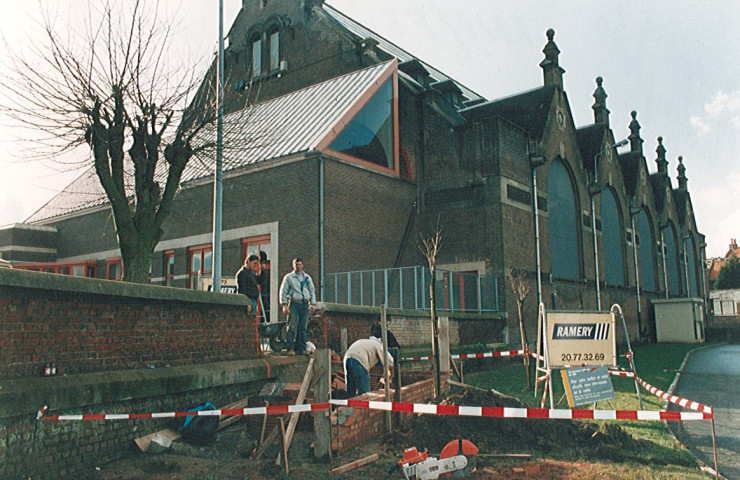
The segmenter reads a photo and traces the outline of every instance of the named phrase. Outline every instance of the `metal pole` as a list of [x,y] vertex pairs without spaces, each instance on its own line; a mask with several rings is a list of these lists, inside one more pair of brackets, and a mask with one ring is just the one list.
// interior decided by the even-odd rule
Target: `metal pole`
[[665,298],[668,299],[669,297],[669,288],[667,270],[665,251],[665,245],[664,228],[668,228],[666,227],[660,229],[661,254],[663,275],[664,282]]
[[590,203],[592,226],[592,234],[594,254],[595,282],[597,311],[601,311],[600,279],[598,250],[596,229],[595,208],[595,193],[592,192],[590,196]]
[[633,249],[634,269],[636,288],[637,311],[638,327],[638,333],[641,337],[643,328],[642,327],[641,308],[640,287],[639,268],[637,254],[636,236],[635,227],[635,216],[639,213],[639,209],[635,212],[631,210],[630,213],[631,219],[632,239]]
[[212,268],[213,292],[221,292],[221,268],[222,264],[221,243],[222,219],[222,199],[223,195],[222,178],[223,106],[224,61],[223,26],[223,0],[219,0],[219,37],[218,60],[217,105],[217,132],[216,161],[214,177],[213,230],[212,251],[213,249],[213,264]]

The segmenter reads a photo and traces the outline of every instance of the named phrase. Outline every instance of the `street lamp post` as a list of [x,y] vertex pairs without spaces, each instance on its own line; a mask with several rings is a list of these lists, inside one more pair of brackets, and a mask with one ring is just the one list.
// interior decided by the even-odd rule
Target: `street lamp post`
[[624,140],[608,146],[594,155],[594,168],[592,181],[589,186],[591,218],[592,222],[592,232],[594,259],[595,278],[597,311],[601,311],[600,277],[596,227],[595,210],[595,196],[601,192],[602,188],[598,181],[598,160],[599,156],[608,151],[626,145],[629,141],[625,139]]

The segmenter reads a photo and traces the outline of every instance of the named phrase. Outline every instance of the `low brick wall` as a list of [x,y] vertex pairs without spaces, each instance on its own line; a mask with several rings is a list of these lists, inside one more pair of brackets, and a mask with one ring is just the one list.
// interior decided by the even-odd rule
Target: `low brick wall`
[[[370,440],[379,438],[385,431],[385,423],[386,411],[371,409],[348,407],[339,407],[332,415],[331,419],[332,429],[332,450],[336,452],[345,452]],[[401,402],[410,403],[423,403],[434,397],[434,383],[433,372],[414,372],[413,376],[404,377],[404,384],[401,388]],[[372,391],[354,398],[358,400],[379,401],[385,401],[384,391]],[[442,390],[447,392],[448,386],[445,379],[443,379]],[[391,389],[391,398],[394,398],[394,393]]]
[[40,377],[46,362],[54,362],[59,375],[171,365],[179,365],[256,358],[258,354],[255,321],[246,315],[246,299],[240,296],[126,283],[0,268],[0,378]]

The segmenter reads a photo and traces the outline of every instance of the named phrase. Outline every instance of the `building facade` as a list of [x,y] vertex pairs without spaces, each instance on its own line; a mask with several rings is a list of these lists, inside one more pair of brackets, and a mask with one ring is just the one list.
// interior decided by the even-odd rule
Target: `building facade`
[[[603,79],[596,78],[592,125],[574,125],[553,30],[547,31],[542,63],[543,83],[539,87],[495,101],[484,98],[321,1],[247,0],[229,32],[225,58],[225,119],[222,270],[224,278],[235,272],[249,253],[264,252],[270,269],[270,290],[275,293],[294,256],[302,257],[325,299],[328,293],[327,277],[335,273],[425,265],[417,240],[440,228],[443,240],[437,263],[441,270],[499,278],[500,309],[509,311],[510,331],[516,333],[515,302],[503,279],[511,268],[526,272],[533,291],[525,303],[526,325],[534,333],[538,301],[556,309],[603,310],[618,302],[623,307],[631,336],[649,338],[654,326],[649,300],[672,297],[706,297],[704,237],[697,229],[683,162],[679,156],[677,184],[670,179],[663,138],[657,140],[654,169],[649,168],[636,111],[631,114],[628,142],[619,142],[611,128]],[[113,279],[120,278],[120,256],[110,209],[91,169],[22,224],[0,229],[0,252],[17,267]],[[163,237],[152,257],[151,282],[168,286],[199,289],[212,272],[212,175],[208,162],[196,159],[188,166]],[[446,304],[466,298],[464,282],[443,286]],[[213,71],[204,81],[198,98],[205,103],[213,95]]]

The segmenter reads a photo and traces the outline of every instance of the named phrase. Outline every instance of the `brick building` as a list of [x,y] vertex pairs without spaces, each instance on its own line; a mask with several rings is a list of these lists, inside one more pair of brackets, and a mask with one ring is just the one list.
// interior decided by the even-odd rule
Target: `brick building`
[[[325,295],[328,274],[425,264],[416,240],[439,222],[444,238],[437,264],[444,269],[502,278],[510,267],[526,271],[534,293],[524,304],[530,332],[535,328],[537,297],[551,308],[595,310],[619,303],[624,309],[632,336],[651,328],[650,299],[681,296],[706,298],[704,236],[697,231],[684,165],[679,157],[677,186],[670,180],[662,137],[657,140],[655,171],[650,174],[636,111],[629,120],[629,148],[620,154],[611,126],[602,78],[596,80],[593,124],[577,127],[572,118],[553,30],[548,31],[542,63],[543,85],[497,101],[484,98],[319,0],[246,0],[229,33],[225,57],[225,134],[223,208],[223,277],[235,272],[247,254],[263,250],[271,263],[271,291],[275,292],[293,257],[300,254]],[[111,279],[120,278],[120,256],[110,210],[92,169],[23,223],[0,229],[0,252],[16,266]],[[211,272],[212,176],[207,163],[193,161],[187,168],[162,240],[152,258],[152,283],[196,289]],[[204,80],[200,97],[207,97],[215,80],[213,73]],[[449,299],[464,297],[462,282]],[[499,305],[501,311],[514,304],[510,298]]]

